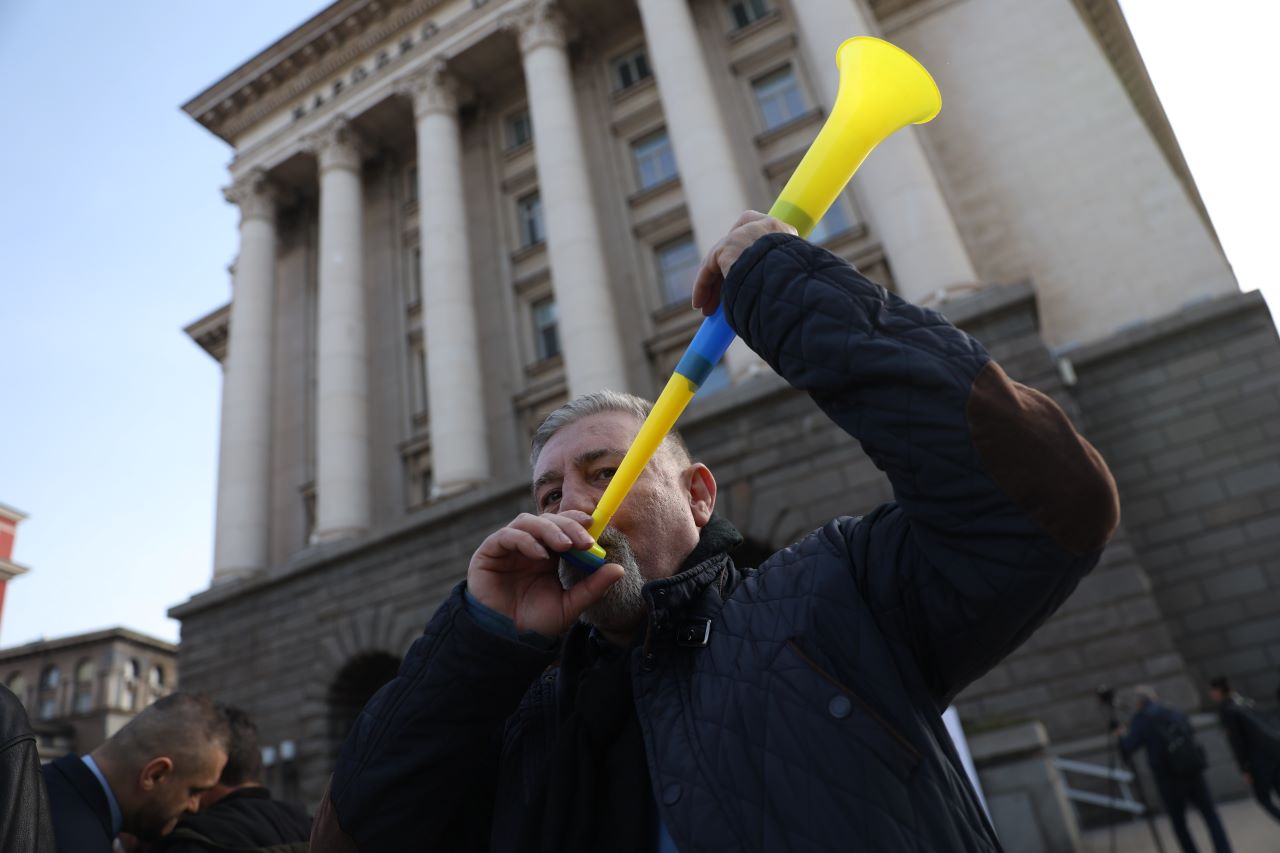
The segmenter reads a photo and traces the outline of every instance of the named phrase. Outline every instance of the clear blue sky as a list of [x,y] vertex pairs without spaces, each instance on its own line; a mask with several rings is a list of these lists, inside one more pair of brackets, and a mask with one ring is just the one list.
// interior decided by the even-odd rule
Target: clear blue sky
[[[107,3],[0,1],[0,77],[5,116],[0,154],[0,473],[0,501],[31,514],[21,526],[14,557],[33,571],[10,584],[0,634],[2,646],[120,624],[174,640],[179,626],[164,611],[207,586],[210,570],[220,384],[217,365],[184,335],[181,327],[225,302],[230,292],[226,267],[237,251],[236,213],[219,195],[231,149],[179,111],[179,105],[326,5],[315,0]],[[1275,199],[1280,191],[1266,117],[1274,94],[1260,84],[1278,76],[1263,60],[1280,21],[1267,3],[1222,0],[1211,9],[1198,0],[1122,0],[1149,67],[1243,288],[1268,290],[1272,306],[1280,307],[1280,292],[1269,256]]]

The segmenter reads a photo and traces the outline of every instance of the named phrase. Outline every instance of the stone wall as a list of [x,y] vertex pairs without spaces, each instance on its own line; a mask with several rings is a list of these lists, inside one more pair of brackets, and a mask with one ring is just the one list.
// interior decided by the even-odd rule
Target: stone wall
[[1110,462],[1122,493],[1125,525],[1152,581],[1154,593],[1177,645],[1200,680],[1225,673],[1238,689],[1271,702],[1280,683],[1280,439],[1280,350],[1275,325],[1259,292],[1220,297],[1185,309],[1160,322],[1136,327],[1103,341],[1068,353],[1079,380],[1073,391],[1083,411],[1089,435]]

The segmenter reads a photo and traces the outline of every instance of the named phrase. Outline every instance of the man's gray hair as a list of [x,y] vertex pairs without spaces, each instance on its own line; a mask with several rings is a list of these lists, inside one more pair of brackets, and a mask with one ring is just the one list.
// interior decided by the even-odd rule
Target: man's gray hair
[[1134,687],[1134,693],[1139,705],[1158,702],[1158,694],[1154,687],[1147,685],[1138,685]]
[[[530,465],[531,469],[535,467],[539,456],[546,443],[561,429],[585,417],[610,412],[622,412],[633,416],[642,424],[654,406],[650,401],[628,393],[605,389],[589,394],[580,396],[564,404],[550,413],[534,433],[531,444]],[[664,445],[675,449],[685,462],[691,461],[691,456],[681,436],[673,429],[664,441]]]

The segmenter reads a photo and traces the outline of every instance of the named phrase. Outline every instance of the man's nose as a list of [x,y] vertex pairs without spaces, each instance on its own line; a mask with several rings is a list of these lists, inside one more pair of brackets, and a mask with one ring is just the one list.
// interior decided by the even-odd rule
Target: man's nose
[[559,511],[574,510],[592,514],[597,504],[599,495],[584,486],[580,485],[575,487],[564,486]]

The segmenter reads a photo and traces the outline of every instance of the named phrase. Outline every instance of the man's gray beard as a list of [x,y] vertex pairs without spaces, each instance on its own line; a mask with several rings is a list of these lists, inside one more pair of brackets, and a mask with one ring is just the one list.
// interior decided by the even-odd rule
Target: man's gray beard
[[[630,631],[643,621],[647,608],[642,592],[646,580],[640,571],[627,536],[612,528],[608,528],[599,537],[598,542],[606,550],[608,561],[621,565],[624,569],[623,577],[610,586],[602,598],[583,612],[580,617],[580,621],[606,631]],[[566,590],[584,578],[582,570],[562,560],[557,573],[563,586]]]

